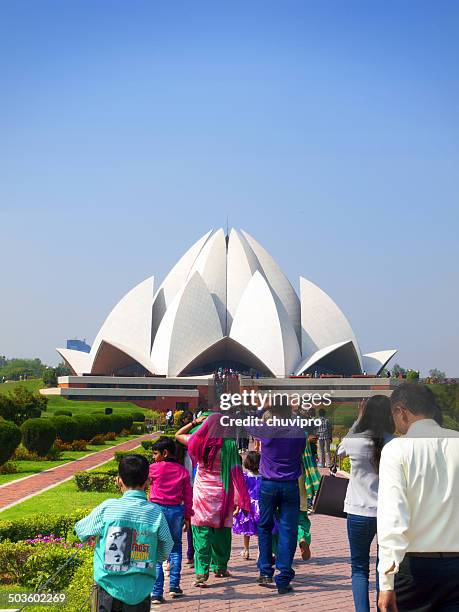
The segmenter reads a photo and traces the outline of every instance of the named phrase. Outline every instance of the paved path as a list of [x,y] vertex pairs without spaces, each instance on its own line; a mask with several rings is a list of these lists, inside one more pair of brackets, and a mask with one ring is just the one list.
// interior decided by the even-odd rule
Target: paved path
[[[316,612],[331,612],[335,610],[346,612],[354,612],[351,587],[349,553],[345,520],[322,516],[312,516],[312,543],[311,548],[313,556],[309,562],[303,562],[297,550],[294,567],[296,575],[292,585],[295,591],[291,594],[279,596],[275,587],[260,587],[255,583],[258,574],[256,566],[257,539],[253,538],[251,545],[251,560],[245,562],[240,555],[242,548],[242,537],[235,535],[229,568],[232,574],[232,578],[220,579],[210,576],[207,589],[199,589],[192,586],[194,574],[188,566],[184,565],[183,570],[182,586],[185,595],[182,599],[170,600],[166,589],[165,596],[172,611],[205,611],[220,612],[225,611],[270,610],[277,612],[300,610],[312,610]],[[370,575],[372,611],[376,609],[374,583],[376,550],[374,548]],[[184,543],[184,553],[186,549],[186,537]],[[159,606],[152,606],[153,611]]]
[[15,505],[28,498],[38,494],[63,482],[69,479],[78,471],[91,469],[112,459],[116,451],[126,451],[131,450],[139,446],[142,440],[156,438],[158,433],[144,435],[103,450],[95,452],[87,456],[22,479],[14,481],[0,487],[0,511]]

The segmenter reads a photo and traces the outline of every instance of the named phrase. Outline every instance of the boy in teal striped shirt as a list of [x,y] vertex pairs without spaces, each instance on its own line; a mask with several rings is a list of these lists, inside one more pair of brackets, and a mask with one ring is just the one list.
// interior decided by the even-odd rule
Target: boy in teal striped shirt
[[149,464],[144,456],[135,454],[124,457],[120,462],[117,481],[123,494],[121,498],[107,500],[95,508],[88,516],[77,523],[74,530],[83,542],[93,537],[97,538],[94,554],[94,578],[97,590],[97,612],[148,612],[150,608],[150,595],[156,579],[155,571],[156,563],[161,563],[168,558],[173,546],[173,541],[165,518],[161,511],[147,500],[145,491],[148,485],[148,476]]

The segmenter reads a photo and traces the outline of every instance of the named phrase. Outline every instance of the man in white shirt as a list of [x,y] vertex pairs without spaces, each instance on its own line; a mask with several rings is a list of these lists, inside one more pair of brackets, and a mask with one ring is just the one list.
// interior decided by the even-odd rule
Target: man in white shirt
[[442,416],[431,390],[419,383],[404,383],[394,390],[391,399],[392,414],[398,431],[404,435],[389,442],[383,449],[380,464],[377,520],[378,528],[380,593],[378,602],[380,611],[459,612],[459,432],[441,428]]

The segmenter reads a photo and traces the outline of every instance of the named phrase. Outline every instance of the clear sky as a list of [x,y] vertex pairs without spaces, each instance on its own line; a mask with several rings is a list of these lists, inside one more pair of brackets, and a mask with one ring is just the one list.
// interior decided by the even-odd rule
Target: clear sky
[[0,238],[1,252],[0,355],[39,357],[51,364],[59,361],[54,349],[75,335],[92,341],[107,312],[129,288],[153,273],[159,282],[186,248],[209,229],[227,225],[246,229],[269,250],[298,290],[298,275],[304,275],[328,292],[346,313],[364,351],[399,347],[398,363],[424,372],[435,366],[459,377],[458,267],[459,175],[459,3],[452,0],[318,1],[270,0],[230,1],[5,0],[0,3]]

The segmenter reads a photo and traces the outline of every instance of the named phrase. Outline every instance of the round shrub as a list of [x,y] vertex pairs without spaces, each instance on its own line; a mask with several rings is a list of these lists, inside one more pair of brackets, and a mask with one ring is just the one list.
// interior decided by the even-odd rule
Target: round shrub
[[78,425],[76,421],[72,418],[68,416],[63,415],[61,416],[56,416],[51,420],[56,429],[57,435],[62,441],[68,443],[73,442],[77,438],[78,430]]
[[54,424],[52,423],[52,419],[33,418],[25,421],[21,427],[22,435],[22,443],[29,451],[36,452],[39,456],[43,456],[48,453],[55,441],[57,433]]
[[58,411],[57,409],[54,413],[55,416],[65,416],[72,417],[72,413],[70,410],[60,409]]
[[132,416],[134,422],[144,422],[145,420],[145,413],[141,411],[132,411],[130,414],[130,416]]
[[97,431],[97,424],[96,420],[93,415],[76,415],[73,419],[77,424],[77,438],[83,440],[89,441],[96,435],[100,432]]
[[21,442],[21,429],[11,421],[0,421],[0,466],[5,463],[13,456],[14,452]]
[[109,416],[110,422],[110,431],[115,433],[116,434],[120,434],[124,426],[124,420],[122,415],[118,414],[113,414]]
[[123,417],[124,421],[123,425],[123,429],[130,430],[133,424],[134,420],[134,419],[132,415],[128,413],[122,413],[121,416]]
[[104,414],[93,414],[92,417],[95,420],[97,428],[98,429],[97,434],[107,434],[111,429],[111,422],[110,417]]

